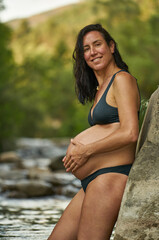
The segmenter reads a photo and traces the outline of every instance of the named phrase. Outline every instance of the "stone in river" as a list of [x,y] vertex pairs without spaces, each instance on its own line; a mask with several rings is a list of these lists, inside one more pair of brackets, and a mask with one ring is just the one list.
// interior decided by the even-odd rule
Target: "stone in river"
[[53,174],[49,180],[49,182],[50,182],[55,186],[63,186],[67,185],[72,184],[72,182],[76,179],[74,175],[70,173],[53,173]]
[[18,197],[18,193],[20,198],[21,196],[26,197],[36,197],[52,195],[54,192],[52,184],[44,182],[45,181],[37,180],[20,180],[18,181],[5,181],[1,182],[1,186],[2,192],[5,192],[10,191],[10,196],[11,196],[13,191],[15,193],[16,197]]
[[14,152],[10,151],[12,152],[5,152],[0,154],[0,163],[16,163],[21,161],[21,160],[18,155]]
[[32,197],[45,196],[53,194],[53,189],[52,185],[43,181],[35,180],[22,180],[17,183],[17,190],[19,190],[21,192],[25,193],[28,197]]

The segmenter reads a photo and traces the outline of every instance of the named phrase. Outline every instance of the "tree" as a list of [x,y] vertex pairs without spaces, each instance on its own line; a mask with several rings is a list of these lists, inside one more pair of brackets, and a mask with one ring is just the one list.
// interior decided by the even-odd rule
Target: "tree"
[[[11,49],[9,48],[9,44],[11,36],[11,31],[5,24],[1,23],[0,24],[0,77],[0,151],[4,150],[6,148],[8,141],[12,139],[15,134],[17,130],[17,125],[14,123],[17,122],[20,117],[18,109],[19,103],[19,99],[18,101],[17,96],[15,88],[15,76],[14,78],[15,72],[14,73],[15,67],[15,65]],[[2,1],[0,0],[0,10],[4,9],[3,8]]]

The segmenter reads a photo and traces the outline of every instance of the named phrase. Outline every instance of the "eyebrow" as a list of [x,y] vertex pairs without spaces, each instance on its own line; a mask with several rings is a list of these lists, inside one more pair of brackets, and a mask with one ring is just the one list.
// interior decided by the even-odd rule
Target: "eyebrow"
[[[97,43],[98,42],[103,40],[100,39],[98,39],[94,41],[93,44]],[[86,47],[90,45],[87,45],[89,44],[85,45],[82,47]]]

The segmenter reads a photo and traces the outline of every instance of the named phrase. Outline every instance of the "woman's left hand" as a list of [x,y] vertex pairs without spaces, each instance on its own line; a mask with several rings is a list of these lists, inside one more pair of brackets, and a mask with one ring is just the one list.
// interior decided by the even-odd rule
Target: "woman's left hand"
[[68,149],[66,155],[63,159],[62,161],[64,162],[64,167],[65,167],[67,172],[71,171],[72,172],[73,172],[83,165],[84,164],[85,164],[89,157],[88,151],[87,150],[86,145],[84,145],[73,139],[71,139],[71,143],[69,143],[73,145],[73,149],[72,147],[70,151],[68,147]]

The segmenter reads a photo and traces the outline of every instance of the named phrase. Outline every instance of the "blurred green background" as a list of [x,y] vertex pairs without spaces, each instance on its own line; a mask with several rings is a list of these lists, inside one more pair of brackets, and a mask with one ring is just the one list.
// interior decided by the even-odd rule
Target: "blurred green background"
[[[17,20],[6,23],[0,22],[0,151],[4,151],[10,149],[15,138],[22,137],[38,137],[42,138],[71,137],[88,127],[87,118],[88,111],[90,104],[83,106],[77,101],[74,88],[75,83],[72,71],[72,55],[77,35],[80,29],[88,24],[95,23],[101,23],[111,34],[118,44],[119,49],[123,58],[128,65],[131,73],[137,78],[143,102],[142,109],[145,109],[146,101],[157,88],[159,81],[159,56],[158,52],[159,44],[159,2],[156,0],[89,0],[51,11],[50,12],[21,20]],[[3,1],[0,0],[0,14],[3,8]],[[142,121],[144,111],[142,111],[140,118],[140,126]]]

